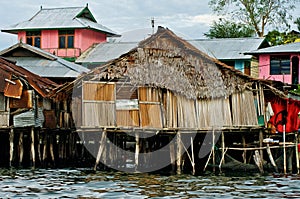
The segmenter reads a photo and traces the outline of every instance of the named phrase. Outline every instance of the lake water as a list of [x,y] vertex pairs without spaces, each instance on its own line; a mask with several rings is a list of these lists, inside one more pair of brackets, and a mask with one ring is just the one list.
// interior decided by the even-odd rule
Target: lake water
[[0,172],[0,198],[79,198],[83,199],[92,198],[300,198],[300,176],[295,176],[277,177],[272,175],[262,176],[258,174],[231,174],[195,176],[189,175],[170,175],[148,174],[130,174],[119,172],[104,172],[100,171],[94,172],[88,169],[46,169],[26,170],[2,169]]

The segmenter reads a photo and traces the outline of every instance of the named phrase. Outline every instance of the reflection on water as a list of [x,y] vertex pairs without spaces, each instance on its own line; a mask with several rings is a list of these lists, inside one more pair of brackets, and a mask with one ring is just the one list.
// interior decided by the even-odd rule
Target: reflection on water
[[280,177],[253,175],[249,176],[226,174],[228,175],[214,175],[204,176],[178,175],[164,176],[156,174],[129,174],[118,172],[92,172],[86,169],[59,169],[55,170],[45,169],[37,170],[0,170],[0,198],[79,198],[83,199],[90,198],[300,198],[300,178],[296,176]]

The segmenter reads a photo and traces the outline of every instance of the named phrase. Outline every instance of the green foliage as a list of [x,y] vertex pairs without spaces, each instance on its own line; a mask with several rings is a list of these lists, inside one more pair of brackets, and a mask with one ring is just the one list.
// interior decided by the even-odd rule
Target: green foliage
[[300,17],[298,17],[294,22],[294,24],[298,25],[297,26],[298,31],[300,31]]
[[276,30],[275,30],[268,32],[268,34],[266,36],[267,41],[273,46],[278,45],[290,43],[294,42],[298,37],[297,35],[290,33],[284,32],[280,32]]
[[253,29],[246,25],[245,24],[237,23],[222,19],[218,19],[220,20],[218,22],[214,21],[213,24],[208,32],[204,34],[206,37],[213,39],[211,38],[233,38],[246,37],[250,37],[254,35],[255,33],[254,29]]
[[209,6],[218,14],[227,14],[234,20],[240,21],[243,23],[248,25],[253,28],[258,36],[263,37],[266,28],[273,25],[276,29],[285,27],[289,29],[289,22],[292,18],[292,14],[288,14],[295,8],[295,3],[300,1],[298,0],[209,0]]

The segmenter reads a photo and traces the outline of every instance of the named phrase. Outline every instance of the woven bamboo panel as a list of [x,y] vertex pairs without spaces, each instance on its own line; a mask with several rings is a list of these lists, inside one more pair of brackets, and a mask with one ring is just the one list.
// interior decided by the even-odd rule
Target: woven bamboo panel
[[107,101],[113,101],[115,98],[115,84],[108,84],[96,82],[95,83],[89,82],[85,82],[83,86],[84,100],[88,100]]
[[177,95],[177,113],[178,127],[195,128],[197,128],[198,127],[197,122],[195,105],[194,100],[188,99],[182,96]]
[[243,91],[245,92],[234,94],[232,96],[232,111],[233,125],[257,125],[258,123],[257,115],[254,100],[253,93],[249,91]]
[[196,103],[196,109],[198,121],[198,127],[200,128],[215,127],[232,126],[231,112],[230,108],[229,99],[227,98],[217,98],[219,99],[205,100],[197,100]]
[[139,126],[139,111],[137,110],[117,110],[117,116],[116,114],[117,120],[117,126],[128,127],[135,127]]
[[102,126],[115,126],[115,103],[103,102],[96,103],[92,102],[84,102],[83,105],[83,111],[84,109],[83,116],[83,126],[97,127]]
[[141,126],[144,127],[162,128],[161,110],[160,105],[154,104],[140,104],[140,114]]

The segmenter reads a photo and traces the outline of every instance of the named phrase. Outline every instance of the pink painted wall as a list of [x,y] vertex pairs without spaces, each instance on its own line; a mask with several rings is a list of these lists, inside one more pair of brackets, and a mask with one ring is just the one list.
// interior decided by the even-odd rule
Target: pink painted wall
[[[292,62],[291,60],[290,72],[291,70],[290,74],[286,75],[270,75],[270,55],[268,54],[261,54],[263,55],[259,55],[259,78],[263,79],[267,79],[281,81],[285,83],[291,83],[292,73]],[[290,57],[297,56],[300,58],[300,54],[291,54]]]
[[18,32],[18,43],[20,40],[24,43],[26,43],[26,32],[25,31],[22,31]]
[[[95,43],[107,42],[106,41],[106,34],[98,32],[88,29],[77,29],[76,31],[75,29],[74,42],[74,49],[58,49],[58,30],[42,30],[41,33],[41,48],[48,52],[49,52],[58,56],[65,57],[77,57],[88,48]],[[21,30],[18,34],[18,40],[22,39],[23,42],[26,43],[26,32]]]
[[40,33],[42,34],[41,37],[41,45],[43,49],[52,48],[58,48],[58,30],[44,30]]
[[82,53],[83,52],[95,43],[107,42],[106,41],[107,37],[106,36],[104,33],[97,32],[89,29],[79,29],[75,30],[75,47],[81,48]]

